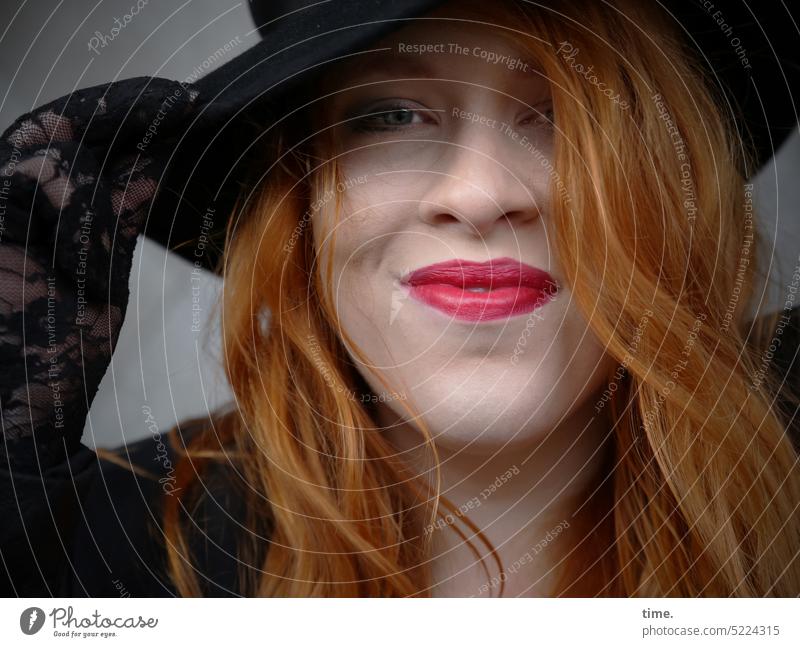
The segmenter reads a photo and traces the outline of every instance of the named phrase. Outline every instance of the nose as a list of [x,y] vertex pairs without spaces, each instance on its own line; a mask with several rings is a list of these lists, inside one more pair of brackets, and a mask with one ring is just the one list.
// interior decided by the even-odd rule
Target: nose
[[438,228],[447,227],[464,230],[469,235],[481,238],[487,237],[497,226],[518,227],[538,218],[542,207],[546,202],[546,182],[532,181],[533,165],[530,160],[520,160],[519,152],[509,148],[514,145],[513,140],[503,141],[504,135],[491,128],[473,125],[462,130],[466,131],[448,143],[439,163],[428,171],[428,185],[419,202],[419,217],[428,224]]

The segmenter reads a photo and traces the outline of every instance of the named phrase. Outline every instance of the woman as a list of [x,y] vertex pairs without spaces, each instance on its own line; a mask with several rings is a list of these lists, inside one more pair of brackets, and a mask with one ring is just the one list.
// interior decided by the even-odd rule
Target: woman
[[[133,110],[121,142],[104,90],[81,95],[101,116],[92,129],[49,112],[18,122],[5,139],[19,152],[55,141],[80,141],[93,152],[94,173],[75,174],[81,149],[14,161],[20,196],[28,181],[42,187],[11,220],[2,266],[25,281],[4,284],[10,308],[3,337],[6,366],[21,368],[19,347],[34,358],[34,370],[9,370],[3,383],[10,523],[3,536],[4,565],[16,593],[359,596],[459,595],[724,596],[798,595],[800,468],[778,403],[782,380],[761,367],[772,330],[759,347],[745,304],[758,285],[753,220],[744,178],[755,161],[739,144],[720,101],[668,15],[622,0],[574,8],[572,4],[417,3],[411,10],[386,2],[386,22],[427,11],[356,44],[341,36],[342,55],[296,84],[279,120],[250,107],[225,127],[256,134],[241,164],[248,172],[224,239],[222,318],[227,376],[237,400],[231,410],[176,428],[167,444],[160,436],[97,458],[79,443],[79,430],[124,315],[131,249],[168,158],[169,133],[189,132],[198,120],[219,124],[232,115],[198,107],[211,88],[226,93],[218,77],[197,89],[147,83],[150,110]],[[82,186],[105,196],[115,218],[96,218]],[[210,254],[212,235],[186,255]],[[43,250],[57,250],[52,281]],[[165,240],[163,221],[147,232]],[[371,22],[356,11],[350,24]]]

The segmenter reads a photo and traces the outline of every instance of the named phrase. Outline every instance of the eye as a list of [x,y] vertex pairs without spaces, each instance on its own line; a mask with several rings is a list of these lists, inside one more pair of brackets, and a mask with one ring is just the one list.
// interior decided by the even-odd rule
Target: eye
[[554,111],[552,103],[547,103],[535,108],[526,114],[521,121],[521,125],[525,125],[542,126],[548,128],[552,128],[554,123]]
[[414,103],[400,100],[393,100],[369,105],[363,110],[357,111],[351,119],[351,127],[358,132],[395,131],[435,121],[435,117],[429,111]]

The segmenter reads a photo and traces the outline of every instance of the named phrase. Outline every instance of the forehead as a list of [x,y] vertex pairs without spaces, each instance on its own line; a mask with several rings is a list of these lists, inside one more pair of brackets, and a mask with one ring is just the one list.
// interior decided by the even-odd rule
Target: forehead
[[340,67],[335,77],[339,81],[351,82],[365,77],[467,79],[474,81],[501,80],[517,82],[541,79],[540,68],[527,45],[533,37],[511,31],[484,21],[438,17],[429,17],[411,21],[347,60]]

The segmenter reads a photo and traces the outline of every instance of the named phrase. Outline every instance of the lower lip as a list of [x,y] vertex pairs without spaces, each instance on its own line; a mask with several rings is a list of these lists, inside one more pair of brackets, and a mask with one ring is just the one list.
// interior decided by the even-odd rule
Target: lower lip
[[553,295],[549,292],[525,286],[503,287],[484,292],[475,292],[446,284],[424,284],[410,287],[410,296],[456,319],[473,322],[503,319],[530,312],[550,301]]

